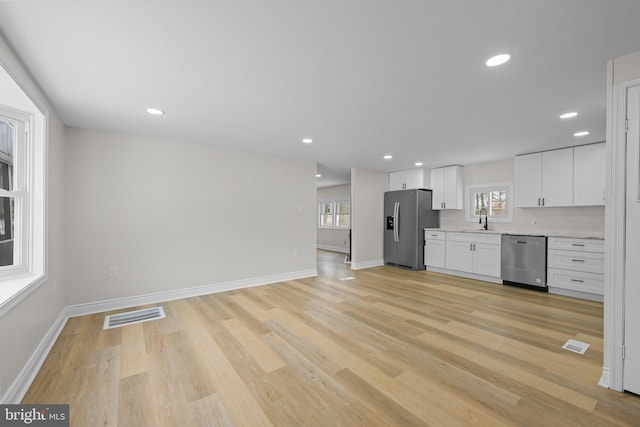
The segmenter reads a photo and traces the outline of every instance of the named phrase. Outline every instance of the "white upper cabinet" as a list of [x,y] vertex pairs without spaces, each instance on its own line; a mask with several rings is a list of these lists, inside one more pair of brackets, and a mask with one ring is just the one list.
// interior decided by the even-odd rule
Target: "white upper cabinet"
[[573,148],[556,150],[519,156],[515,157],[515,207],[538,207],[573,206]]
[[515,157],[515,207],[535,207],[540,206],[542,180],[541,153],[533,153],[535,154],[524,155]]
[[415,169],[389,173],[389,188],[391,191],[395,190],[412,189],[425,188],[424,169]]
[[433,210],[456,209],[463,209],[464,168],[461,166],[450,166],[431,170],[432,205]]
[[605,143],[600,143],[583,146],[574,147],[574,174],[573,179],[574,205],[579,206],[591,206],[604,205],[605,184],[606,180],[605,173],[605,168],[606,150]]
[[571,206],[573,202],[573,148],[542,152],[542,206]]

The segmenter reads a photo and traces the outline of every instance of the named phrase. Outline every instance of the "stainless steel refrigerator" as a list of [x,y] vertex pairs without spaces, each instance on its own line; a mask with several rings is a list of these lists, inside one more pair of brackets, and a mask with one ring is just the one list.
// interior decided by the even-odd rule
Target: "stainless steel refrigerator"
[[439,227],[439,212],[432,210],[432,191],[424,189],[416,189],[412,190],[387,191],[384,196],[384,260],[385,264],[406,267],[415,270],[424,270],[424,228],[432,228]]

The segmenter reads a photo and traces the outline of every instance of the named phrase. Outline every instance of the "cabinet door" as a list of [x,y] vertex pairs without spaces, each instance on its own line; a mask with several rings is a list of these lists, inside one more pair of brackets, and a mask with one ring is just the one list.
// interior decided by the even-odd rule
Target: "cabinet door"
[[606,180],[605,174],[606,160],[605,143],[601,143],[583,146],[574,147],[574,158],[573,191],[574,197],[573,204],[577,206],[587,206],[604,205],[604,196]]
[[541,175],[542,171],[541,166],[541,153],[534,153],[534,154],[515,156],[515,207],[537,207],[541,205],[541,199],[542,195],[541,186],[542,180]]
[[426,240],[425,249],[425,265],[432,267],[445,268],[445,240]]
[[471,250],[471,243],[466,242],[452,241],[450,240],[446,242],[446,268],[448,269],[466,272],[473,272],[473,254]]
[[393,172],[389,174],[389,183],[390,191],[408,189],[413,189],[424,188],[424,169],[414,169],[405,171]]
[[445,200],[444,201],[445,179],[445,172],[444,168],[431,169],[431,177],[432,199],[432,209],[437,210],[443,209]]
[[573,148],[549,151],[541,153],[542,156],[541,161],[542,168],[541,172],[542,180],[542,190],[543,206],[569,206],[573,205]]
[[460,166],[450,166],[445,168],[444,169],[444,195],[445,209],[463,209],[463,168]]
[[474,273],[488,276],[497,277],[501,277],[501,249],[500,245],[495,245],[478,243],[475,244],[474,257]]

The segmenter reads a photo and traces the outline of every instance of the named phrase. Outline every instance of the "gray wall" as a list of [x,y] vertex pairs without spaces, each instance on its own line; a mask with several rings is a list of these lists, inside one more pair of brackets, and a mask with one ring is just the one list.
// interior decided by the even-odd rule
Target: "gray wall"
[[[48,102],[5,42],[0,37],[0,60],[33,100],[40,110],[48,111],[49,130],[47,176],[47,233],[46,237],[47,253],[46,281],[37,289],[0,317],[0,400],[4,400],[4,396],[61,312],[65,304],[65,279],[63,265],[63,249],[64,187],[63,182],[65,129]],[[6,76],[0,69],[0,102],[18,106],[22,109],[34,113],[34,106],[29,101]]]
[[[348,253],[349,249],[349,241],[344,241],[348,239],[348,230],[342,229],[335,229],[317,228],[317,246],[318,248]],[[350,198],[351,194],[351,185],[347,184],[348,185],[342,185],[319,188],[317,190],[317,196],[318,202],[323,199]],[[316,205],[316,213],[319,214],[318,208]],[[318,220],[316,220],[316,227],[318,223]]]
[[[316,225],[316,166],[314,162],[279,158],[206,145],[138,137],[120,134],[73,129],[67,129],[66,205],[67,209],[65,258],[67,267],[68,303],[72,305],[155,293],[199,286],[315,269]],[[109,266],[118,266],[118,277],[109,277]]]

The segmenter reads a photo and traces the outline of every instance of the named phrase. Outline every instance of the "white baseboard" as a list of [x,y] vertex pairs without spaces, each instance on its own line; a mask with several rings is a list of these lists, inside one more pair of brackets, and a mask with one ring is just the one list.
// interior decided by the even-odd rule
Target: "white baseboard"
[[548,289],[548,293],[553,294],[571,297],[589,300],[597,302],[604,302],[604,295],[595,294],[584,292],[576,291],[560,288],[549,286]]
[[352,260],[351,265],[351,269],[356,270],[363,269],[380,266],[384,265],[384,261],[385,260],[382,259],[378,260],[360,262],[356,262]]
[[40,369],[66,323],[68,319],[64,308],[61,313],[47,332],[17,377],[1,398],[0,403],[9,404],[19,404],[28,390],[35,377]]
[[73,317],[150,304],[228,291],[252,287],[317,276],[317,269],[312,269],[295,272],[273,275],[207,285],[183,289],[160,292],[152,294],[121,298],[90,303],[73,305],[65,308],[69,317]]
[[317,276],[317,268],[306,270],[220,283],[202,286],[156,293],[69,306],[65,307],[39,344],[15,380],[0,400],[0,404],[16,404],[20,403],[34,379],[69,318],[113,310],[169,301],[179,299],[240,289]]
[[350,249],[338,246],[325,245],[321,244],[317,244],[316,247],[318,249],[326,250],[335,252],[344,253],[348,254],[349,250]]
[[601,377],[598,383],[598,385],[606,388],[610,388],[610,379],[611,379],[610,375],[610,371],[608,367],[603,367]]

